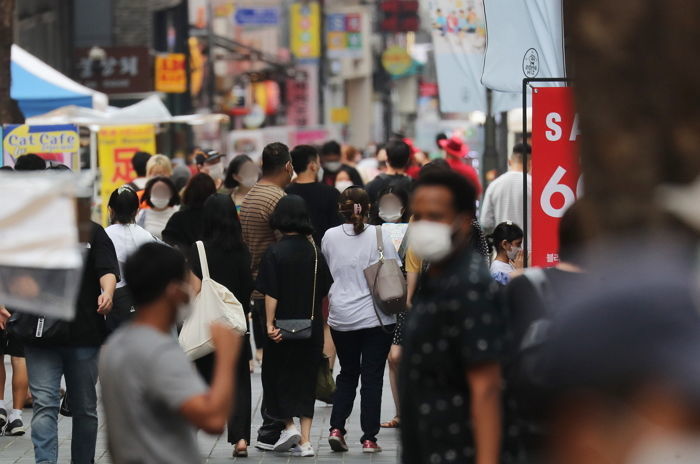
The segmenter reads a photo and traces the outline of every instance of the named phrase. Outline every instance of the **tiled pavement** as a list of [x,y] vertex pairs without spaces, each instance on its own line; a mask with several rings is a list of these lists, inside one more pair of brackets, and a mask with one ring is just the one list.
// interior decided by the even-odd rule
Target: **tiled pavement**
[[[331,408],[317,402],[312,433],[312,443],[318,455],[314,458],[299,458],[262,452],[250,447],[250,458],[232,459],[232,446],[227,443],[225,434],[217,437],[199,433],[199,441],[205,462],[210,464],[233,463],[280,463],[311,462],[323,464],[398,463],[398,433],[393,430],[382,430],[379,435],[379,443],[385,451],[374,455],[362,455],[359,443],[361,433],[359,423],[359,388],[353,413],[347,426],[350,449],[349,453],[333,453],[326,440]],[[0,437],[0,464],[29,464],[34,462],[33,450],[29,432],[23,437]],[[70,463],[71,419],[59,416],[59,463]],[[261,399],[260,372],[258,368],[252,377],[253,387],[253,441],[261,421],[259,410]],[[97,444],[96,463],[107,464],[111,462],[107,449],[104,424],[100,419],[100,431]],[[391,418],[394,409],[387,376],[385,376],[382,419],[387,420]],[[10,388],[11,368],[7,357],[5,363],[8,374],[5,397],[11,398]],[[24,415],[25,423],[30,423],[32,410],[25,410]]]

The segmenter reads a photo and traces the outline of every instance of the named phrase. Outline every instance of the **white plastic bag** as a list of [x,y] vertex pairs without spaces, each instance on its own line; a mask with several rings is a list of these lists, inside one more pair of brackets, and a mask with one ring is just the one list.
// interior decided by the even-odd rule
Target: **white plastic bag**
[[210,278],[208,264],[203,242],[198,241],[197,245],[203,277],[200,293],[196,296],[193,302],[193,312],[185,321],[179,336],[180,345],[191,360],[195,360],[213,352],[214,348],[211,338],[210,325],[215,322],[219,322],[229,325],[238,332],[244,335],[247,331],[247,323],[243,307],[233,294],[227,288]]

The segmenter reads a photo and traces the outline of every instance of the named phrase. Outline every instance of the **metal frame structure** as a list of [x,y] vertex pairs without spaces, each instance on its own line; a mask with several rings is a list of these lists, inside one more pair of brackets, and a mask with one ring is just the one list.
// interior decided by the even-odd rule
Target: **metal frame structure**
[[[528,171],[527,167],[528,159],[528,154],[526,150],[523,154],[523,232],[524,234],[523,239],[524,267],[529,267],[529,249],[528,242],[529,234],[528,213],[528,185],[527,181]],[[531,83],[544,82],[549,83],[553,82],[568,83],[573,82],[574,79],[562,77],[543,77],[541,78],[524,78],[522,88],[522,105],[523,113],[522,140],[524,145],[527,145],[527,97],[528,93],[527,90]]]

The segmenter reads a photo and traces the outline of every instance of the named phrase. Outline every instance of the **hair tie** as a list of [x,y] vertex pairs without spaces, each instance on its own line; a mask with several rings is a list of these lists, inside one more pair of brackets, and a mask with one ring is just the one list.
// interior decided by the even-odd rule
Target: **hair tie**
[[355,215],[360,215],[362,212],[362,207],[360,204],[354,203],[353,206]]

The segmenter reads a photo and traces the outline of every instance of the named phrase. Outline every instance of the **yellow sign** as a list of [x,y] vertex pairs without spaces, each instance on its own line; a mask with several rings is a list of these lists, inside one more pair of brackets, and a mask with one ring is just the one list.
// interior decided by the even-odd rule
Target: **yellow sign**
[[101,178],[102,217],[103,225],[107,225],[108,219],[107,205],[110,196],[115,189],[132,181],[136,177],[131,161],[134,154],[139,151],[143,151],[154,154],[156,149],[155,136],[155,129],[153,125],[135,125],[133,126],[121,126],[105,127],[100,129],[98,137],[98,149]]
[[291,50],[294,56],[298,59],[320,59],[320,8],[318,2],[298,3],[298,2],[291,5],[290,32],[290,38]]
[[350,112],[348,107],[338,107],[334,108],[331,108],[331,116],[330,114],[331,123],[338,124],[349,124],[350,120]]
[[382,64],[385,70],[392,76],[401,76],[407,73],[413,65],[413,60],[406,50],[403,47],[393,46],[384,51],[382,55]]
[[155,90],[167,93],[183,93],[187,91],[186,55],[179,52],[157,56],[155,62]]
[[72,169],[79,169],[79,163],[78,154],[80,143],[77,127],[73,125],[48,125],[44,126],[16,125],[6,125],[4,129],[3,146],[4,159],[0,161],[0,165],[13,166],[20,156],[30,153],[37,154],[46,160],[66,165]]

